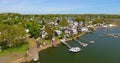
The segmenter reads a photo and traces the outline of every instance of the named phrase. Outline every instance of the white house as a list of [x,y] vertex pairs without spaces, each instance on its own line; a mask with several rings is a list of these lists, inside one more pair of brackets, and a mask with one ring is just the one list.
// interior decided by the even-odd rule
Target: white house
[[111,24],[107,25],[110,27],[115,27],[117,25]]
[[58,30],[55,30],[55,33],[56,31],[58,35],[62,34],[62,31]]
[[86,27],[81,27],[80,31],[83,32],[88,32],[90,30]]
[[55,23],[55,26],[59,25],[57,24],[59,23]]
[[70,26],[72,29],[77,29],[78,23],[79,22],[72,22],[71,21]]
[[90,28],[95,26],[91,25],[88,25],[89,26],[86,26]]
[[35,20],[32,18],[28,19],[31,20]]
[[84,24],[83,21],[80,21],[79,24],[81,26]]
[[25,29],[26,33],[30,32],[29,31],[29,29]]
[[72,29],[74,35],[75,33],[75,35],[79,32],[75,29]]
[[43,31],[42,32],[41,36],[42,34],[42,38],[45,38],[46,36],[47,34],[48,36],[47,32]]

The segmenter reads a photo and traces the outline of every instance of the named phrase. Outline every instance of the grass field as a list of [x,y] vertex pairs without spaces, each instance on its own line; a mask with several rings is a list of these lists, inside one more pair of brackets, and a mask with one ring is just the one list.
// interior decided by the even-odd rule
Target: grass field
[[25,45],[21,45],[20,47],[12,48],[14,47],[6,49],[1,51],[0,54],[0,56],[3,56],[8,55],[14,53],[26,53],[26,52],[28,45],[27,44],[23,44]]

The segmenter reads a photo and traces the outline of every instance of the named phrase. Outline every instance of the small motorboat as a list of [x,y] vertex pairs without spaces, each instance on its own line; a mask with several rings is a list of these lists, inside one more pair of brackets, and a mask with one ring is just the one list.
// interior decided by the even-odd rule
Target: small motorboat
[[74,52],[79,52],[81,49],[78,47],[73,47],[69,49],[69,51]]
[[89,44],[86,43],[82,43],[82,46],[85,47]]
[[95,43],[95,41],[89,41],[89,43]]

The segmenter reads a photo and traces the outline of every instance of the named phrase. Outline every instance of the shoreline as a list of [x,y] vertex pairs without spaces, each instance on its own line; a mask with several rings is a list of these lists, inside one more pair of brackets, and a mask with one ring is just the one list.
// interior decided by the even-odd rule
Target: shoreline
[[[24,56],[15,60],[9,63],[22,63],[31,62],[29,61],[33,60],[34,55],[32,53],[30,56],[26,57]],[[48,43],[50,44],[47,44],[40,48],[35,47],[33,48],[37,48],[37,52],[39,53],[39,52],[49,48],[54,46],[53,45],[52,43]],[[74,37],[74,39],[81,38],[79,37],[83,36],[89,32],[82,32],[82,33]],[[58,41],[54,44],[56,45],[58,45],[62,43],[59,41],[63,39],[61,39],[59,40],[56,40]],[[73,40],[73,38],[67,38],[67,40],[65,41],[70,42],[68,41]],[[100,27],[98,26],[93,28],[94,30],[94,31],[98,28]]]
[[[28,62],[32,60],[33,60],[33,54],[28,57],[23,56],[23,57],[17,59],[9,63],[21,63]],[[53,44],[52,43],[48,43],[50,44],[47,44],[40,48],[37,48],[38,54],[41,50],[42,51],[51,47],[53,47]],[[86,32],[82,32],[82,33],[78,35],[75,37],[74,36],[75,39],[82,36],[86,34]],[[57,45],[61,44],[60,40],[63,40],[61,39],[59,40],[56,40],[58,41],[54,44],[56,45]],[[68,41],[73,40],[73,38],[67,38],[67,42],[70,42]]]

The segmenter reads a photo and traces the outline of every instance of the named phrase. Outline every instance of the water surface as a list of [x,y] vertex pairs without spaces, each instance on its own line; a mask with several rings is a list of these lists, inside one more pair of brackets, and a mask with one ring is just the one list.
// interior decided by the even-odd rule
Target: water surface
[[[58,45],[58,47],[56,48],[49,48],[40,52],[39,55],[40,58],[39,59],[40,63],[120,63],[120,38],[116,38],[110,37],[100,36],[103,32],[106,33],[120,33],[120,28],[115,28],[110,30],[103,29],[99,29],[96,31],[95,31],[92,33],[87,34],[84,36],[83,37],[90,40],[93,40],[97,43],[93,44],[89,44],[88,42],[82,40],[80,41],[88,43],[88,46],[87,47],[83,47],[76,42],[74,41],[69,41],[68,44],[70,44],[72,46],[77,46],[81,48],[83,50],[77,53],[73,53],[68,51],[68,47],[66,47],[66,46],[62,44]],[[30,61],[32,62],[28,62],[31,63],[35,63],[34,61]],[[79,37],[78,40],[80,40]]]

